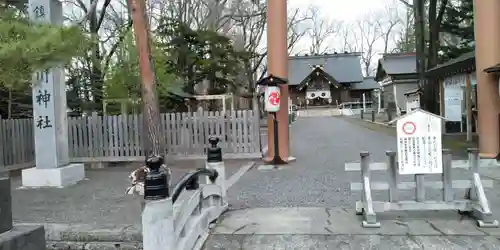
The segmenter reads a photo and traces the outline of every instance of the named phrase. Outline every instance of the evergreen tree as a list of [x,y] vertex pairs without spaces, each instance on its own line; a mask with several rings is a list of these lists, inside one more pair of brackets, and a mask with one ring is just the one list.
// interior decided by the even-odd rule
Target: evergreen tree
[[441,60],[444,61],[458,57],[463,54],[474,50],[475,45],[474,36],[474,23],[473,0],[461,0],[448,5],[441,28],[442,38],[450,40],[450,44],[441,46],[442,57]]

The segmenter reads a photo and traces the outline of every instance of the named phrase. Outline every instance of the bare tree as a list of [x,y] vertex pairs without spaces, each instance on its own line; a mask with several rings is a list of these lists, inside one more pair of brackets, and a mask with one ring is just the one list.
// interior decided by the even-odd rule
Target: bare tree
[[78,20],[83,20],[78,22],[91,36],[93,43],[86,57],[77,59],[75,62],[79,72],[78,81],[81,97],[86,100],[87,107],[83,107],[84,111],[101,110],[103,103],[103,88],[105,76],[119,46],[123,42],[126,33],[130,32],[132,25],[132,21],[128,18],[126,5],[122,2],[116,2],[109,0],[102,1],[92,0],[87,4],[82,0],[69,0],[64,3],[71,5],[72,12],[66,14],[65,20],[74,23]]
[[334,20],[327,20],[320,15],[320,10],[316,6],[308,8],[308,14],[310,17],[310,27],[308,31],[309,38],[311,39],[310,52],[312,54],[322,54],[326,52],[331,49],[327,43],[329,38],[340,31],[342,24],[341,22]]
[[393,4],[387,5],[384,9],[377,13],[376,14],[375,21],[382,36],[383,41],[384,45],[383,54],[388,53],[390,48],[390,42],[394,40],[394,36],[396,35],[396,31],[398,27],[402,26],[403,22],[402,18],[400,17],[398,9],[393,7],[395,5]]
[[371,75],[372,69],[372,64],[374,56],[378,53],[375,46],[384,36],[384,33],[382,33],[379,26],[377,22],[379,17],[373,13],[369,12],[362,18],[356,21],[354,25],[354,34],[353,32],[354,42],[357,50],[362,53],[361,58],[366,77],[367,76]]

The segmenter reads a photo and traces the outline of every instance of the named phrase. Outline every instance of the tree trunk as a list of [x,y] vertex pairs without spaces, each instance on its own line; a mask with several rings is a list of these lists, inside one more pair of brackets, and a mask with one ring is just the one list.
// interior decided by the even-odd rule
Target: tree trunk
[[[446,0],[441,0],[439,11],[438,15],[437,10],[438,0],[430,0],[429,5],[429,17],[428,15],[429,30],[428,28],[429,35],[427,59],[427,69],[430,69],[438,64],[438,51],[440,47],[440,36],[439,38],[440,29],[446,5],[448,1]],[[424,98],[425,106],[427,110],[433,113],[438,113],[439,111],[438,99],[437,95],[438,91],[438,85],[435,79],[429,79],[429,80],[424,89]]]
[[161,156],[165,154],[165,142],[164,135],[160,127],[161,123],[159,109],[159,105],[156,90],[156,79],[153,60],[151,54],[151,39],[149,29],[149,25],[146,10],[145,1],[141,1],[129,0],[129,5],[131,8],[133,22],[134,34],[139,56],[139,60],[140,72],[142,80],[142,91],[143,111],[144,135],[146,135],[146,139],[144,142],[144,148],[146,159],[151,155],[159,155]]

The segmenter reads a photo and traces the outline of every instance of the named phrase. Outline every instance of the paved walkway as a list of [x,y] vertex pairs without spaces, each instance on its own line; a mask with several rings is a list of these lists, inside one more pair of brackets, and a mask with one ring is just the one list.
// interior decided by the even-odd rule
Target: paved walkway
[[406,249],[459,250],[500,249],[500,243],[498,239],[500,232],[499,228],[476,228],[473,222],[469,220],[462,220],[457,213],[436,213],[425,220],[408,218],[383,221],[381,228],[362,228],[358,217],[346,210],[337,208],[258,208],[234,211],[224,216],[222,222],[215,227],[206,245],[205,250],[240,249],[267,249],[271,250],[302,249],[329,250],[337,249],[364,250],[397,250]]
[[384,160],[385,150],[395,149],[395,138],[385,134],[367,129],[353,124],[342,117],[314,117],[312,118],[299,118],[291,127],[290,135],[292,155],[296,157],[296,161],[278,170],[260,170],[254,169],[244,175],[229,191],[230,205],[234,208],[263,207],[304,206],[318,206],[323,207],[346,206],[351,207],[355,199],[350,193],[348,184],[349,176],[344,171],[344,164],[348,162],[359,161],[359,152],[363,150],[373,152],[373,161],[379,161]]

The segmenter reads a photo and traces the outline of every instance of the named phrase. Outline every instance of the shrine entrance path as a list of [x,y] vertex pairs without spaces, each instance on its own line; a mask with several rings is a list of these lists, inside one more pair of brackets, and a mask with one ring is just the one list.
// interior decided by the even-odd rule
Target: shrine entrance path
[[349,180],[359,180],[359,175],[344,172],[344,163],[349,162],[359,162],[359,152],[365,150],[371,152],[373,161],[385,161],[385,150],[396,150],[396,138],[388,134],[376,131],[352,123],[348,120],[353,118],[337,117],[299,117],[290,128],[291,153],[297,160],[276,170],[263,170],[256,167],[244,175],[229,191],[230,206],[234,209],[252,207],[301,207],[305,206],[316,207],[352,207],[359,195],[351,195],[349,189]]

